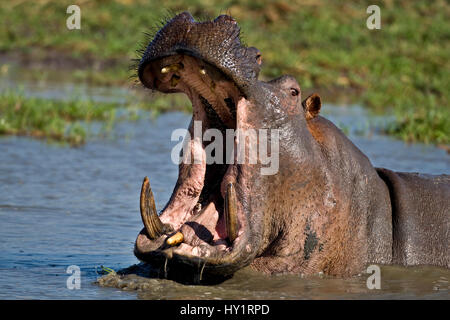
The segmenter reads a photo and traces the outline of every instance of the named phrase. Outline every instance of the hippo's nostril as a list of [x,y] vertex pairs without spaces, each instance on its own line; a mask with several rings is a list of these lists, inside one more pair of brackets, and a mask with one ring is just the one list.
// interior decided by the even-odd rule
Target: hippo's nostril
[[217,17],[214,21],[215,22],[226,22],[234,24],[238,24],[237,23],[235,20],[235,19],[228,15],[221,15]]

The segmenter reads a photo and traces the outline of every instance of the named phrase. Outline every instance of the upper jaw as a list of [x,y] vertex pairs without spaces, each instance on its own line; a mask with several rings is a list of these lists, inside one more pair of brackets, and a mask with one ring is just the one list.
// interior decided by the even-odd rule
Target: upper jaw
[[[144,85],[150,88],[166,93],[183,92],[188,96],[192,103],[194,108],[201,109],[208,109],[205,103],[213,107],[215,112],[219,117],[222,123],[228,128],[236,129],[236,104],[244,94],[239,89],[235,83],[215,67],[204,61],[188,55],[182,54],[177,54],[165,58],[159,59],[147,64],[144,68],[141,78]],[[194,109],[194,119],[196,115]],[[210,127],[215,127],[212,123]],[[199,120],[207,120],[205,119],[196,119]]]
[[147,66],[158,60],[180,55],[187,55],[205,62],[216,68],[234,82],[241,92],[245,93],[247,87],[257,80],[261,63],[260,52],[256,48],[244,46],[240,40],[240,28],[232,17],[223,14],[212,21],[198,22],[187,12],[183,12],[170,20],[157,32],[152,40],[144,50],[139,62],[137,70],[140,81],[148,88],[154,89],[153,84],[146,79],[145,74]]

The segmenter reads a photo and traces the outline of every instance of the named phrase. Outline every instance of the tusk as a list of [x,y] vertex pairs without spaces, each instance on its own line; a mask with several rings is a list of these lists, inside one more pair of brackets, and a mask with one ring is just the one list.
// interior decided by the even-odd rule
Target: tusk
[[148,177],[145,177],[142,185],[140,199],[140,207],[141,217],[144,225],[146,229],[148,235],[151,239],[155,239],[162,235],[165,229],[165,225],[162,223],[157,214],[154,198],[150,185]]
[[227,187],[225,198],[225,204],[224,209],[225,217],[226,231],[230,242],[233,243],[237,237],[238,229],[237,209],[236,202],[236,196],[235,189],[233,183],[229,183]]
[[171,246],[175,246],[183,242],[184,241],[184,237],[182,233],[181,232],[177,232],[176,234],[166,240],[167,244]]

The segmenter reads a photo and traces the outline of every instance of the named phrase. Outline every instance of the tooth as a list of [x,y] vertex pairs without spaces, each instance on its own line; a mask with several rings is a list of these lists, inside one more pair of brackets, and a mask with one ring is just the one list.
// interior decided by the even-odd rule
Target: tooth
[[206,75],[206,71],[203,67],[202,69],[201,67],[200,72],[202,75]]
[[237,238],[238,228],[237,211],[236,200],[236,196],[235,189],[233,183],[229,183],[227,187],[225,198],[225,204],[224,208],[225,218],[226,231],[230,242],[232,243]]
[[172,87],[175,87],[178,83],[180,79],[180,77],[179,76],[173,75],[170,81]]
[[154,198],[150,185],[148,177],[145,177],[142,185],[140,199],[140,208],[141,216],[142,220],[147,232],[150,239],[155,239],[162,235],[165,229],[165,225],[162,223],[157,214]]
[[161,73],[166,74],[164,73],[179,71],[177,70],[183,69],[183,65],[180,63],[175,63],[168,66],[166,66],[161,69]]
[[177,232],[176,234],[166,240],[167,244],[171,246],[175,246],[183,242],[184,241],[184,237],[182,233],[181,232]]

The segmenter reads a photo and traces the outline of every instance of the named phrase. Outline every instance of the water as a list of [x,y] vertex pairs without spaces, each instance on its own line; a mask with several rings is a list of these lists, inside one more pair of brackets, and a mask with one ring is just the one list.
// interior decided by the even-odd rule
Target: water
[[[132,252],[135,238],[142,226],[139,215],[139,193],[143,177],[149,175],[159,210],[167,202],[177,178],[177,166],[170,161],[170,152],[175,143],[169,140],[173,129],[187,127],[191,116],[175,112],[162,115],[152,122],[147,118],[132,122],[118,123],[111,137],[106,139],[93,139],[80,148],[71,148],[22,137],[0,137],[0,299],[181,299],[185,298],[228,299],[250,298],[259,299],[398,298],[433,298],[448,299],[450,271],[432,267],[408,268],[382,267],[382,290],[367,290],[366,285],[367,274],[347,279],[330,279],[317,276],[302,278],[297,275],[266,276],[247,269],[241,270],[231,279],[217,286],[186,286],[167,280],[149,279],[131,275],[123,277],[110,275],[101,280],[103,287],[93,282],[98,279],[101,264],[116,270],[138,263]],[[331,120],[349,127],[350,138],[371,160],[374,165],[401,171],[419,171],[425,173],[450,173],[450,156],[436,147],[419,144],[410,145],[369,131],[361,135],[363,126],[374,120],[383,122],[387,119],[369,119],[362,108],[324,106],[324,114]],[[65,271],[70,264],[81,267],[81,290],[68,290],[66,283],[69,276]]]

